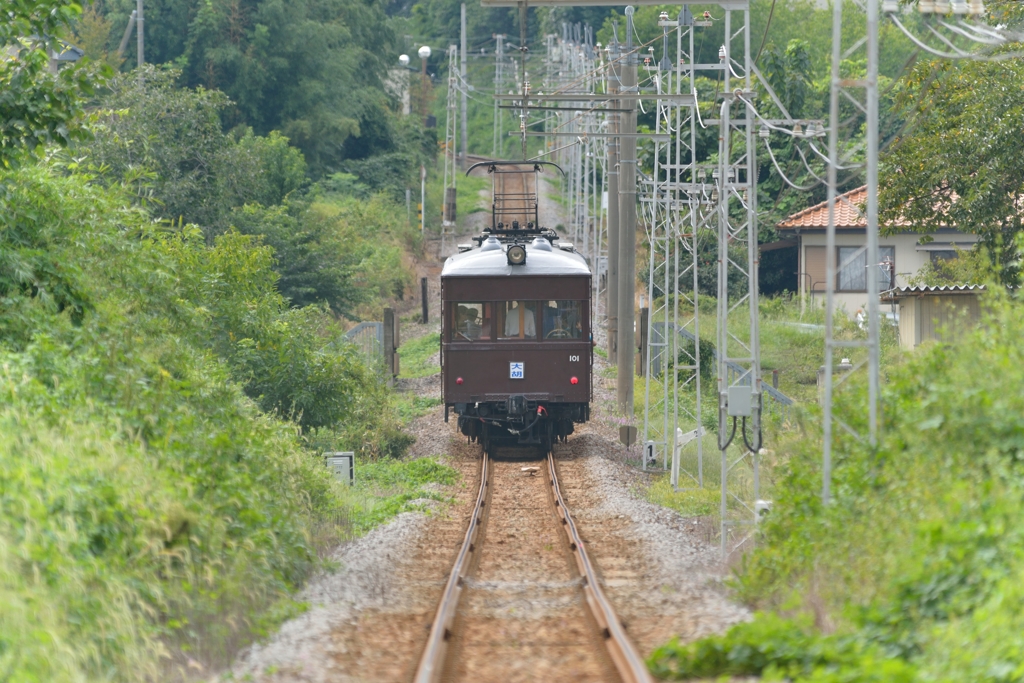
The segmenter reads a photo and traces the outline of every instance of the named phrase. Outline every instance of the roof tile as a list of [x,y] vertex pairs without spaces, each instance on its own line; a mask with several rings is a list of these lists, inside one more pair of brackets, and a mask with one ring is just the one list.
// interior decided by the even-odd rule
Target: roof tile
[[[836,197],[836,216],[835,223],[837,228],[866,228],[866,220],[860,209],[866,202],[867,198],[866,186],[862,186]],[[824,229],[828,227],[829,217],[828,202],[824,201],[794,214],[778,224],[778,229],[787,230],[799,228],[819,228]]]

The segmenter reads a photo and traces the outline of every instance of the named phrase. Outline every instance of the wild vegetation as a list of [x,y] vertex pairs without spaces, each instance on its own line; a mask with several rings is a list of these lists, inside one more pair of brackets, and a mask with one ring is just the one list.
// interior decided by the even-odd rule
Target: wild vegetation
[[[8,7],[0,39],[15,55],[0,66],[0,379],[0,678],[25,681],[164,680],[194,676],[226,661],[238,647],[304,607],[290,598],[331,545],[438,495],[426,483],[453,484],[455,473],[432,460],[400,461],[411,439],[401,431],[404,413],[374,367],[342,338],[346,319],[379,315],[380,305],[403,298],[412,280],[408,265],[421,243],[396,200],[408,163],[397,174],[346,174],[335,165],[349,157],[367,169],[389,166],[367,155],[317,152],[313,166],[288,137],[262,123],[232,126],[239,101],[215,89],[182,87],[189,69],[152,66],[121,75],[87,60],[50,75],[46,51],[73,28],[97,38],[116,3],[94,3],[84,16],[72,1],[38,0]],[[433,156],[431,137],[383,112],[372,114],[373,124],[394,125],[410,160]],[[324,449],[357,452],[357,486],[345,488],[322,464]],[[146,4],[152,18],[185,10]],[[379,103],[391,102],[382,87],[376,89]]]
[[[820,681],[1022,681],[1020,627],[1021,514],[1019,393],[1012,388],[1020,381],[1021,323],[1019,304],[993,294],[984,324],[957,345],[935,344],[887,371],[888,381],[883,388],[881,439],[875,449],[844,434],[839,435],[830,506],[821,505],[820,423],[813,411],[778,449],[786,455],[785,476],[768,519],[763,524],[760,545],[739,570],[733,585],[741,598],[765,611],[727,635],[686,646],[671,643],[652,655],[653,670],[667,678],[722,675],[762,675],[769,680]],[[859,385],[841,393],[840,414],[858,428],[865,388]]]

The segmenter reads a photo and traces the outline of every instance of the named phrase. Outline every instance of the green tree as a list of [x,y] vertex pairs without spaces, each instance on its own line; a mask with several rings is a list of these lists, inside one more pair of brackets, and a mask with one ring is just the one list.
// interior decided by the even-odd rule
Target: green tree
[[1013,246],[1015,237],[1024,227],[1021,209],[1024,198],[1024,141],[1018,123],[1024,116],[1024,60],[1012,59],[1001,62],[931,63],[919,65],[907,79],[897,101],[909,117],[914,117],[914,127],[895,141],[884,161],[880,195],[883,223],[907,222],[912,229],[930,233],[940,226],[954,226],[963,231],[977,233],[999,267],[1000,276],[1008,285],[1017,283],[1020,273]]
[[[1014,240],[1024,227],[1024,143],[1019,124],[1024,115],[1024,61],[1017,56],[998,61],[933,61],[917,64],[900,85],[895,103],[908,123],[907,130],[895,138],[881,168],[880,203],[882,222],[927,233],[945,225],[978,234],[1003,282],[1016,285],[1021,277]],[[1019,3],[999,0],[989,3],[991,23],[1020,24],[1024,19],[1024,10]],[[1010,53],[1023,47],[1018,43],[1001,48]]]
[[200,224],[208,234],[216,234],[226,229],[230,210],[245,203],[278,204],[306,183],[306,163],[300,151],[288,145],[288,139],[273,130],[267,137],[255,136],[250,128],[239,128],[230,136],[222,131],[220,113],[231,103],[221,91],[177,87],[178,71],[145,65],[140,79],[136,73],[120,75],[111,81],[93,142],[86,146],[91,162],[109,182],[120,183],[127,178],[138,179],[137,190],[156,216]]
[[299,147],[317,174],[326,169],[337,170],[339,161],[346,156],[365,156],[391,148],[387,98],[382,87],[395,41],[380,2],[355,2],[351,0],[262,0],[246,3],[224,0],[199,4],[190,25],[183,78],[187,85],[221,89],[235,102],[225,114],[227,124],[246,123],[261,135],[275,129],[283,132]]
[[0,168],[10,168],[20,154],[26,151],[39,153],[45,144],[54,143],[66,146],[74,140],[85,138],[88,134],[82,123],[83,106],[80,96],[92,94],[96,73],[86,64],[63,68],[55,74],[49,72],[49,50],[61,50],[58,39],[81,12],[80,4],[66,0],[19,0],[4,3],[0,23],[0,53],[5,52],[13,58],[0,59]]

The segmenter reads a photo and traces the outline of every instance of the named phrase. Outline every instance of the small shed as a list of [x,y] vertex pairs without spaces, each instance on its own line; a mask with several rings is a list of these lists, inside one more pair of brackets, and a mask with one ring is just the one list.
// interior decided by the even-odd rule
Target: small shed
[[898,306],[899,335],[901,348],[912,349],[929,340],[942,341],[955,341],[963,331],[973,329],[979,322],[981,313],[979,296],[986,288],[981,285],[899,287],[883,293],[881,297],[882,302]]

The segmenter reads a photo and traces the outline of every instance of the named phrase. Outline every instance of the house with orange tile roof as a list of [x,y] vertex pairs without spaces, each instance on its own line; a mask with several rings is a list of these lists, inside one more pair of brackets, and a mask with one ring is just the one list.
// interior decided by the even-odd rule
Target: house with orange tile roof
[[[837,307],[844,308],[851,317],[860,309],[866,310],[867,277],[878,277],[880,292],[908,285],[907,279],[917,273],[926,262],[955,257],[955,249],[971,249],[979,238],[941,225],[928,234],[906,230],[879,237],[879,263],[868,264],[866,256],[866,220],[863,212],[867,196],[866,185],[838,196],[836,203],[836,259],[837,273],[835,287]],[[826,235],[829,213],[826,201],[791,215],[776,226],[783,239],[796,240],[798,249],[798,290],[801,297],[809,297],[812,302],[824,305],[826,285]],[[880,226],[880,231],[885,232],[885,226]]]

